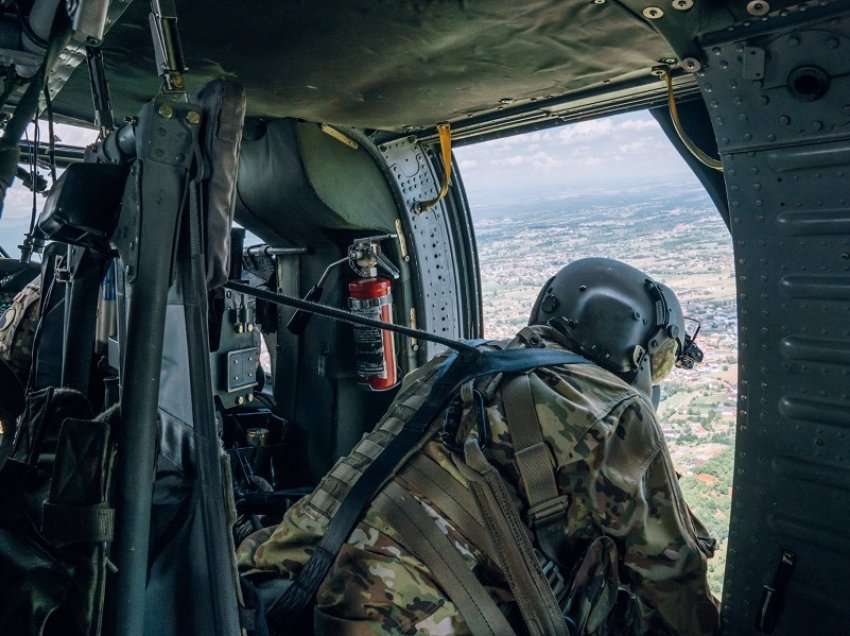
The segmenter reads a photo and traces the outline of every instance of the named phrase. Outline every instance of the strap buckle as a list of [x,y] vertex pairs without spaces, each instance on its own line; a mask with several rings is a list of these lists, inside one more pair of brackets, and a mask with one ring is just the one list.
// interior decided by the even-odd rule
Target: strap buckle
[[536,505],[529,508],[527,512],[527,518],[529,523],[534,530],[542,526],[546,526],[554,522],[562,520],[566,513],[568,506],[568,498],[565,494],[542,501]]

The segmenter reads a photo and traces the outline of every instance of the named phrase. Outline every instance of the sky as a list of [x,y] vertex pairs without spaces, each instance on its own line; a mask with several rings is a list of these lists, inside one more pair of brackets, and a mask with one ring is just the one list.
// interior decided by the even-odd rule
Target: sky
[[[17,178],[7,193],[0,222],[0,244],[10,255],[15,257],[19,256],[18,246],[22,240],[29,226],[33,197],[32,192],[22,186]],[[77,146],[85,146],[96,140],[97,131],[80,127],[61,124],[57,124],[53,127],[57,142]],[[40,122],[39,134],[42,141],[48,137],[47,126],[46,122]],[[37,194],[37,211],[40,212],[43,206],[45,197]],[[30,140],[34,131],[31,124],[26,131]],[[47,175],[47,171],[41,170],[42,174]]]
[[[573,124],[482,143],[458,147],[455,151],[466,190],[474,210],[479,207],[514,201],[567,194],[582,194],[663,182],[669,180],[694,180],[693,175],[648,112],[637,112]],[[16,248],[28,226],[32,207],[32,193],[17,184],[8,193],[0,226],[0,244],[11,253],[17,254]],[[85,145],[95,140],[96,131],[58,124],[54,128],[60,142],[75,145]],[[46,123],[41,128],[41,139],[47,138]],[[43,197],[38,196],[38,209],[43,205]]]
[[475,204],[489,205],[503,202],[506,198],[588,192],[676,179],[694,179],[693,175],[652,116],[646,111],[581,122],[560,127],[456,148],[455,152],[468,195]]

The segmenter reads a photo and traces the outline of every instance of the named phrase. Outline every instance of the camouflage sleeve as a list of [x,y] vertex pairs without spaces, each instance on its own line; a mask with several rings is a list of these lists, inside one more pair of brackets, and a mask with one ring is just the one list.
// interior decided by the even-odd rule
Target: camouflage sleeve
[[635,466],[636,487],[628,522],[621,524],[624,568],[623,577],[637,598],[641,623],[645,624],[646,633],[666,633],[708,636],[716,632],[719,618],[717,602],[709,590],[707,579],[707,559],[710,555],[703,542],[698,539],[693,520],[678,484],[663,434],[652,410],[638,398],[622,411],[618,426],[623,433],[612,438],[618,440],[638,438],[643,448],[654,449],[648,456],[642,470]]
[[415,634],[419,636],[469,636],[469,632],[458,611],[442,590],[427,567],[400,543],[397,531],[385,522],[372,507],[340,552],[331,571],[317,594],[314,619],[317,636],[399,636],[403,634]]

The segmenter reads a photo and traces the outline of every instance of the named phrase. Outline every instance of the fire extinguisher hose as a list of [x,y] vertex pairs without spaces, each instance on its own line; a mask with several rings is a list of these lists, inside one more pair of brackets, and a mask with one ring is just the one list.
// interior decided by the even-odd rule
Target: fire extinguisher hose
[[409,337],[433,342],[459,351],[478,352],[476,347],[461,341],[436,335],[425,331],[391,323],[370,319],[345,310],[251,286],[246,284],[234,281],[229,281],[224,286],[233,291],[255,297],[261,300],[275,304],[292,307],[305,312],[351,324],[365,326],[398,333]]

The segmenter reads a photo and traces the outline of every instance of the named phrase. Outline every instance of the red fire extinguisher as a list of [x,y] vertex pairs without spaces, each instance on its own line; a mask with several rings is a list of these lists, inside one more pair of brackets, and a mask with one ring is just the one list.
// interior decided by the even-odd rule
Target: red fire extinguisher
[[[349,249],[349,265],[361,279],[350,282],[348,286],[350,310],[365,317],[389,323],[393,323],[392,284],[390,279],[378,276],[378,268],[383,269],[395,279],[399,278],[399,270],[381,253],[380,240],[396,237],[391,234],[355,240]],[[393,333],[385,330],[360,326],[354,326],[355,369],[360,380],[372,390],[379,391],[390,389],[398,383],[394,338]]]
[[[384,270],[396,281],[400,276],[399,269],[381,252],[380,241],[395,238],[395,233],[355,239],[349,247],[347,256],[329,264],[318,281],[305,296],[305,300],[317,302],[321,296],[324,282],[334,268],[346,262],[361,279],[348,283],[348,303],[350,311],[372,319],[393,323],[392,288],[391,279],[377,276],[379,268]],[[362,384],[375,391],[388,390],[398,383],[394,336],[391,332],[380,329],[356,326],[354,330],[355,370]],[[311,314],[299,311],[294,313],[287,326],[293,334],[302,334]]]
[[[397,384],[397,373],[394,338],[392,332],[375,328],[354,326],[355,367],[358,377],[373,390],[378,391],[390,389]],[[351,311],[365,317],[389,323],[393,323],[392,292],[390,279],[377,277],[353,281],[348,284],[349,298],[349,307]]]

